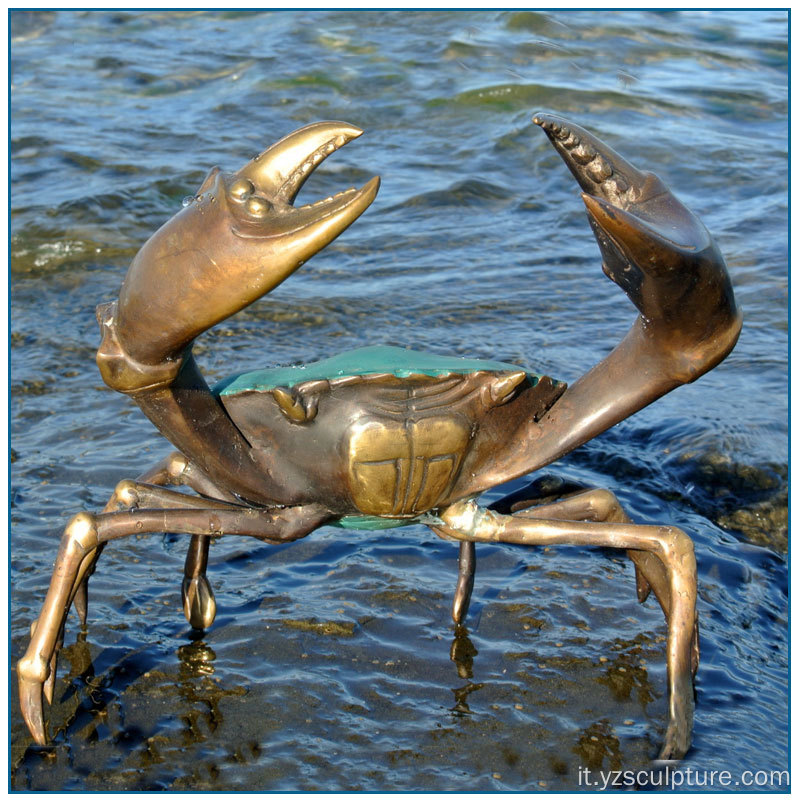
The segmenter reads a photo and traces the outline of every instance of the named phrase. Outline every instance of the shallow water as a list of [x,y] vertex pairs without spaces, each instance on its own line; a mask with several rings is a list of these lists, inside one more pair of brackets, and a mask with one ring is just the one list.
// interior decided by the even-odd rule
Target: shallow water
[[[655,171],[702,217],[726,256],[746,322],[738,347],[721,366],[549,467],[551,473],[615,491],[636,521],[678,524],[694,536],[699,564],[702,647],[693,748],[686,761],[696,769],[784,769],[788,762],[787,347],[787,18],[785,12],[139,12],[31,12],[12,17],[11,170],[12,659],[20,657],[43,598],[62,527],[75,510],[101,508],[118,480],[136,475],[171,450],[132,403],[104,387],[94,365],[96,303],[114,298],[128,263],[146,237],[176,211],[214,163],[232,169],[286,132],[317,119],[346,119],[368,132],[321,166],[302,194],[311,200],[382,175],[379,199],[355,226],[266,299],[202,336],[194,349],[211,381],[241,370],[320,359],[369,342],[508,361],[572,382],[615,344],[634,318],[632,306],[603,275],[575,184],[530,116],[537,109],[559,112],[592,130],[638,165]],[[639,768],[657,751],[665,721],[664,624],[654,601],[636,604],[632,565],[614,551],[479,546],[476,585],[466,632],[455,639],[449,615],[457,549],[417,526],[376,533],[326,528],[295,544],[273,547],[224,538],[213,547],[210,572],[220,611],[211,630],[193,635],[179,610],[184,541],[176,536],[130,538],[106,549],[92,583],[88,630],[69,620],[50,724],[53,747],[34,747],[11,701],[12,788],[20,789],[208,789],[529,790],[576,788],[579,768]]]

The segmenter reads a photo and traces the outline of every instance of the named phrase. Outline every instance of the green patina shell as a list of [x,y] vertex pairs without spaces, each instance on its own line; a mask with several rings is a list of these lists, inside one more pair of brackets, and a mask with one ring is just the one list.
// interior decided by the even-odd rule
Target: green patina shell
[[[290,388],[298,384],[318,380],[332,380],[345,377],[387,373],[402,378],[415,374],[438,376],[450,374],[467,374],[480,371],[498,372],[519,371],[519,366],[498,361],[460,358],[415,351],[391,346],[369,346],[343,353],[327,359],[303,365],[269,368],[245,373],[225,379],[214,387],[214,392],[224,397],[250,391],[268,391],[277,387]],[[529,373],[532,386],[538,382],[539,376]]]
[[[306,382],[376,374],[389,374],[402,378],[420,374],[432,377],[479,372],[519,372],[519,366],[499,361],[463,358],[422,352],[391,346],[368,346],[343,353],[327,359],[303,365],[270,368],[243,373],[224,380],[216,385],[213,390],[218,396],[232,396],[247,392],[267,392],[278,387],[290,388]],[[364,515],[345,516],[330,524],[337,527],[361,530],[379,530],[420,523],[420,518],[393,518]],[[535,387],[540,376],[528,372],[529,383]]]
[[405,526],[418,523],[422,521],[420,518],[400,518],[380,517],[368,515],[353,515],[346,516],[328,524],[334,527],[357,530],[382,530]]

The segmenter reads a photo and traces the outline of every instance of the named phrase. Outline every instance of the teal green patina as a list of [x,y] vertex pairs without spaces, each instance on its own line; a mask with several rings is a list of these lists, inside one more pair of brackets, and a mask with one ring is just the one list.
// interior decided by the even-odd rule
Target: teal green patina
[[[455,373],[466,374],[479,371],[500,372],[521,370],[519,366],[497,361],[460,358],[416,351],[392,346],[368,346],[340,354],[330,358],[304,365],[271,368],[244,373],[227,379],[216,385],[213,391],[219,395],[227,396],[249,391],[268,391],[277,387],[289,387],[309,381],[387,373],[403,378],[416,374],[437,376]],[[540,376],[528,373],[531,385],[536,385]]]
[[380,530],[401,527],[421,522],[420,518],[393,518],[364,515],[353,515],[343,517],[336,521],[328,524],[335,527],[357,530]]

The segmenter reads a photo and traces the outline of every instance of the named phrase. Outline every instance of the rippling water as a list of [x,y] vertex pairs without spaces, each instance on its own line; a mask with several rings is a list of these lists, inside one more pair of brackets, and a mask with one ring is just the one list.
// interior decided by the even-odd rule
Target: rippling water
[[[725,363],[552,466],[550,472],[615,491],[637,521],[676,523],[693,534],[699,561],[702,652],[691,766],[712,769],[783,769],[788,761],[787,458],[787,16],[785,12],[138,12],[24,12],[12,16],[11,104],[12,658],[19,658],[44,594],[62,526],[75,510],[101,508],[117,481],[138,474],[170,450],[130,401],[104,388],[94,365],[96,304],[114,297],[133,253],[216,163],[232,169],[290,130],[317,119],[346,119],[368,132],[321,167],[302,194],[314,200],[381,173],[384,183],[376,203],[355,226],[271,295],[199,339],[195,349],[211,381],[240,370],[320,359],[368,342],[512,361],[572,382],[616,343],[634,318],[630,304],[604,276],[575,185],[530,115],[539,109],[560,113],[589,128],[640,166],[654,170],[705,220],[727,259],[746,322],[738,347]],[[52,748],[33,747],[11,699],[12,787],[19,789],[337,789],[528,790],[576,787],[578,767],[638,768],[657,751],[665,721],[664,624],[656,603],[636,604],[632,566],[613,551],[482,546],[467,635],[454,640],[449,615],[457,549],[417,526],[381,533],[324,529],[297,544],[275,547],[222,539],[213,549],[210,572],[221,612],[203,637],[190,632],[179,609],[184,541],[175,536],[131,538],[108,548],[92,581],[88,631],[70,617],[51,719]]]

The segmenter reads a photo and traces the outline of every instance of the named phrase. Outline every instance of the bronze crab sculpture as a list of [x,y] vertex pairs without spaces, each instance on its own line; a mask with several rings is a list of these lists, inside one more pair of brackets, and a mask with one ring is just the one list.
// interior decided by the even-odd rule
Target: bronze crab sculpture
[[[85,625],[88,579],[106,542],[133,534],[173,532],[191,535],[182,589],[185,615],[195,629],[211,626],[217,607],[206,574],[210,538],[230,534],[249,536],[274,544],[300,539],[323,525],[382,528],[424,521],[442,538],[460,543],[457,586],[452,612],[456,624],[464,620],[473,584],[476,542],[585,545],[625,549],[635,565],[637,598],[643,602],[652,589],[666,616],[669,719],[660,759],[681,759],[690,745],[693,711],[693,679],[698,661],[695,558],[691,538],[675,526],[633,524],[611,492],[588,489],[547,498],[533,485],[484,509],[474,501],[482,492],[552,462],[679,385],[694,380],[727,357],[742,326],[725,263],[707,230],[655,175],[639,171],[589,132],[557,116],[534,116],[579,183],[607,276],[624,290],[640,312],[628,334],[609,355],[571,386],[504,363],[456,359],[391,348],[367,348],[316,364],[244,374],[209,389],[190,354],[195,337],[273,289],[362,215],[377,194],[379,178],[316,203],[295,208],[292,201],[320,161],[363,132],[340,121],[311,124],[285,137],[232,175],[213,168],[192,201],[147,240],[130,266],[117,300],[97,307],[103,337],[96,360],[107,385],[130,396],[178,451],[135,479],[120,482],[101,514],[80,512],[66,525],[45,602],[18,670],[22,714],[36,742],[46,743],[42,696],[51,702],[66,616],[72,604]],[[197,497],[171,490],[167,486],[189,486]]]

